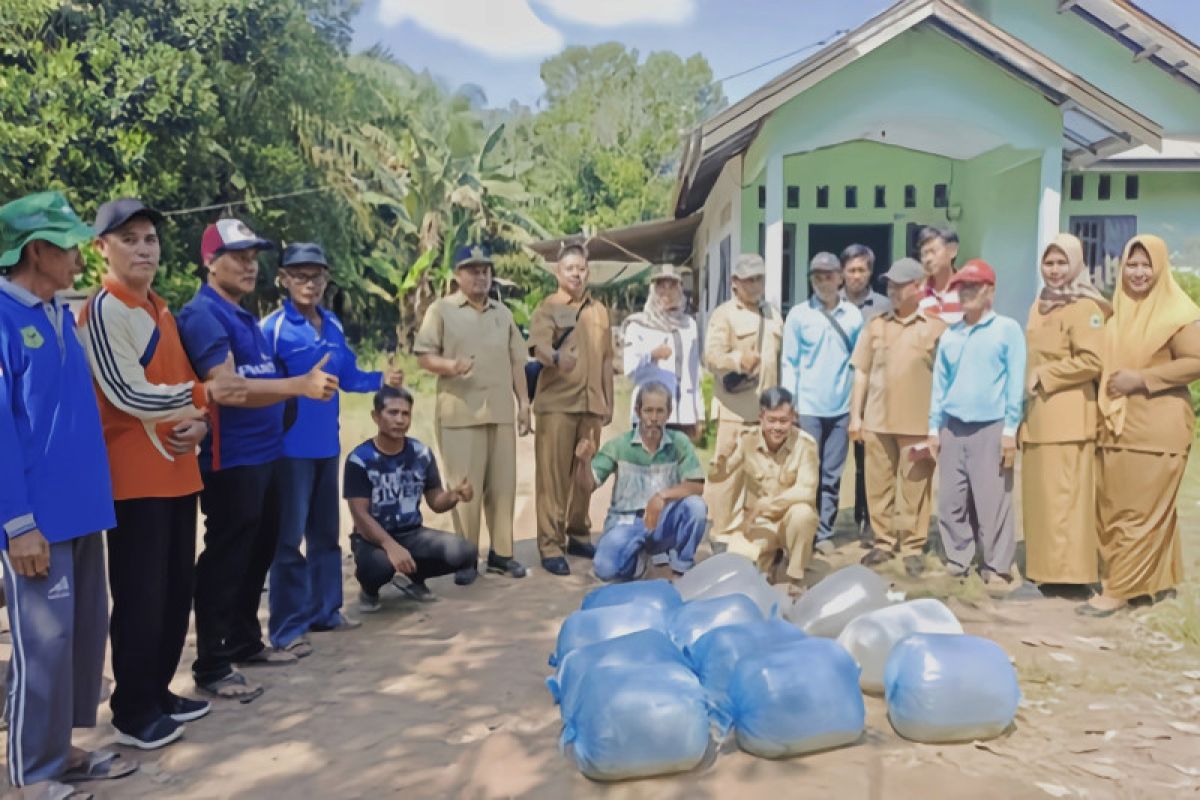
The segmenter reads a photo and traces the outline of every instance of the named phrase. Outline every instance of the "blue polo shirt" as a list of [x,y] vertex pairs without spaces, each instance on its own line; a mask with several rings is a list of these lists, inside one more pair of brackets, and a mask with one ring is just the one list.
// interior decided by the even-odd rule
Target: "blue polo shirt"
[[835,417],[848,413],[852,383],[851,355],[863,324],[863,315],[855,305],[842,298],[831,313],[849,339],[848,344],[822,312],[820,300],[814,295],[807,300],[793,307],[786,317],[783,336],[779,383],[793,394],[795,411],[804,416]]
[[[221,364],[232,351],[236,372],[249,379],[274,379],[282,377],[255,317],[240,306],[226,300],[205,284],[192,300],[183,307],[176,316],[180,337],[196,374],[203,379],[211,369]],[[282,456],[284,403],[279,403],[260,408],[210,407],[211,432],[201,445],[200,464],[202,471],[211,471],[240,466],[250,466],[268,463]]]
[[1026,362],[1026,345],[1024,333],[1017,321],[988,311],[974,326],[962,321],[953,324],[939,339],[934,368],[929,425],[931,435],[936,435],[948,417],[971,423],[992,422],[1003,419],[1003,435],[1015,436],[1023,415]]
[[110,471],[88,360],[76,335],[72,313],[56,299],[48,303],[16,284],[0,278],[0,548],[7,549],[10,538],[38,529],[50,543],[64,542],[115,526]]
[[[286,376],[306,375],[326,353],[331,358],[322,369],[337,376],[341,390],[356,392],[374,392],[382,386],[382,372],[359,370],[354,353],[348,347],[340,320],[330,311],[320,306],[316,307],[322,321],[320,333],[289,300],[285,300],[282,307],[264,319],[261,326],[278,364]],[[284,456],[290,458],[307,458],[314,459],[336,457],[340,454],[339,423],[339,398],[336,393],[330,401],[324,401],[301,397],[289,402],[285,415]]]

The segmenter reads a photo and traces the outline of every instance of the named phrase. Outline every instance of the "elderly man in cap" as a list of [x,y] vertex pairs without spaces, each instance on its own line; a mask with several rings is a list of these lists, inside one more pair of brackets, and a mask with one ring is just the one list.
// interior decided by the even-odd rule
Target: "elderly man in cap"
[[[343,603],[338,484],[339,454],[339,398],[336,393],[328,402],[301,396],[287,403],[280,475],[281,511],[279,537],[269,579],[269,638],[273,647],[304,658],[313,648],[306,635],[310,631],[345,631],[361,625],[340,612]],[[384,384],[400,387],[404,374],[390,365],[386,372],[360,370],[354,353],[348,346],[340,319],[321,303],[329,283],[330,265],[320,244],[307,242],[288,245],[282,253],[277,281],[286,294],[281,308],[266,317],[260,324],[277,362],[287,375],[305,375],[326,355],[330,356],[323,370],[337,376],[341,390],[364,393],[377,391]],[[306,553],[299,550],[303,539]]]
[[959,294],[964,318],[949,328],[940,339],[935,360],[928,430],[930,451],[941,461],[938,501],[939,528],[950,573],[964,577],[971,568],[978,546],[981,551],[981,574],[987,584],[1002,588],[1014,584],[1015,535],[1011,506],[1017,431],[1023,416],[1026,344],[1022,328],[1015,320],[996,314],[992,309],[996,277],[992,267],[979,258],[968,262],[947,284]]
[[841,477],[848,449],[849,410],[852,381],[851,355],[863,324],[862,315],[856,306],[841,295],[843,279],[841,261],[833,253],[821,252],[812,257],[809,271],[813,294],[790,310],[785,324],[780,384],[793,394],[800,427],[818,442],[821,475],[818,491],[817,509],[820,520],[816,548],[825,555],[833,551],[832,535],[838,509]]
[[72,728],[96,726],[108,622],[103,543],[99,531],[115,526],[109,468],[86,356],[75,334],[72,314],[54,295],[71,287],[83,266],[78,247],[92,238],[92,229],[81,221],[61,194],[43,191],[0,206],[0,268],[10,268],[10,277],[0,279],[0,549],[12,642],[6,710],[8,780],[23,797],[68,797],[72,791],[64,782],[123,776],[137,766],[106,750],[89,753],[71,746]]
[[[514,558],[513,528],[516,488],[516,436],[530,433],[530,407],[525,376],[526,345],[506,305],[490,297],[494,266],[489,250],[482,245],[467,245],[455,251],[454,266],[458,291],[434,303],[427,311],[413,346],[420,366],[438,377],[435,417],[436,434],[450,485],[467,481],[475,491],[470,499],[459,503],[451,512],[456,532],[478,549],[482,516],[486,521],[492,545],[486,560],[486,571],[516,578],[525,577],[527,569]],[[479,567],[474,563],[456,572],[455,583],[466,586],[476,579]]]
[[[708,323],[704,349],[704,362],[715,378],[713,391],[717,422],[715,452],[727,456],[733,453],[743,435],[757,432],[760,392],[778,383],[780,350],[783,325],[779,311],[764,300],[765,265],[760,255],[744,254],[734,264],[731,281],[733,297],[713,310]],[[744,479],[740,471],[734,471],[720,479],[706,484],[705,498],[712,520],[710,540],[716,549],[722,549],[733,533],[741,528],[745,489]]]
[[850,411],[849,434],[854,442],[865,447],[866,483],[875,538],[873,548],[861,561],[871,567],[901,555],[908,574],[915,577],[924,569],[922,555],[928,536],[934,463],[922,449],[926,439],[934,355],[945,324],[919,310],[924,273],[919,262],[906,257],[893,264],[886,274],[891,310],[866,323],[853,354],[854,379]]
[[257,614],[260,596],[278,544],[280,511],[279,461],[283,454],[284,402],[298,396],[326,402],[336,394],[339,379],[324,370],[332,355],[325,353],[308,372],[290,378],[283,375],[256,318],[239,304],[256,286],[259,252],[275,247],[237,219],[223,219],[205,229],[200,248],[207,281],[178,315],[179,332],[195,373],[204,380],[235,372],[246,379],[246,399],[241,405],[216,405],[210,410],[213,428],[202,444],[199,458],[203,484],[200,501],[205,517],[204,549],[197,560],[195,600],[197,656],[191,668],[198,689],[212,696],[250,702],[264,691],[233,666],[282,666],[298,659],[294,653],[270,649],[264,644]]

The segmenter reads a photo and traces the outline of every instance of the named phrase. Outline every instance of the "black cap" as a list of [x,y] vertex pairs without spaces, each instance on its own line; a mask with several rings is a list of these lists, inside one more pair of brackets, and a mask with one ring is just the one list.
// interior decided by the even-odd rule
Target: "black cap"
[[306,264],[317,265],[329,270],[329,265],[322,247],[318,243],[306,242],[289,244],[283,251],[280,264],[281,268]]
[[121,198],[104,203],[98,210],[93,228],[97,236],[102,236],[120,227],[133,218],[139,216],[147,217],[155,226],[161,225],[164,220],[163,214],[143,204],[140,200],[132,198]]

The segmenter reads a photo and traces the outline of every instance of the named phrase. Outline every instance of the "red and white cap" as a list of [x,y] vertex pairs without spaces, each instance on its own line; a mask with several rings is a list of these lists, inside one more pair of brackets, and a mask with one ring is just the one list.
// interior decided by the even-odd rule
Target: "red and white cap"
[[983,284],[995,286],[996,282],[996,276],[992,267],[982,259],[971,259],[963,267],[952,276],[948,284],[948,288],[952,289],[964,283]]
[[223,252],[249,249],[272,250],[276,247],[271,241],[258,236],[241,220],[227,217],[207,226],[203,234],[201,244],[201,262],[206,265]]

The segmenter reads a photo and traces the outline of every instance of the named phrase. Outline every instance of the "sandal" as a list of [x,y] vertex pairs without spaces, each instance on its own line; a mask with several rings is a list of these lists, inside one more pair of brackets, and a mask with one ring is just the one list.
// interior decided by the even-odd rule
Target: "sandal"
[[124,758],[118,753],[112,750],[104,749],[99,749],[88,753],[85,761],[73,767],[69,768],[60,776],[60,780],[65,783],[73,783],[86,781],[116,779],[122,778],[134,772],[139,768],[137,762]]
[[202,693],[222,699],[236,700],[244,704],[251,702],[262,694],[265,689],[260,685],[252,684],[242,673],[234,671],[225,677],[218,680],[206,683],[196,682],[197,689]]
[[299,656],[289,651],[265,648],[252,655],[235,663],[240,667],[273,667],[292,665],[298,660]]
[[[25,788],[25,792],[20,796],[28,800],[93,800],[94,796],[90,793],[58,781],[46,781]],[[30,793],[34,786],[36,786],[36,792]]]
[[305,658],[313,653],[313,647],[310,641],[302,636],[295,639],[287,645],[281,648],[276,649],[277,652],[289,653],[293,655],[298,659]]

